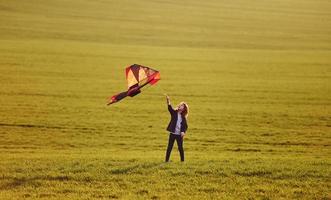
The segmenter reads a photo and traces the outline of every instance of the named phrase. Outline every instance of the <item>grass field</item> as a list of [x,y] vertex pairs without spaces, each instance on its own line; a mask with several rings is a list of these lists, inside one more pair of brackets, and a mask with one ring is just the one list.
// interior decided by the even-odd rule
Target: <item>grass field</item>
[[[212,0],[208,1],[142,0],[137,1],[121,0],[9,0],[0,0],[0,199],[331,199],[331,2],[326,0]],[[189,128],[184,143],[186,162],[180,163],[176,144],[173,150],[170,163],[163,163],[168,136],[165,129],[170,118],[163,93],[168,93],[174,105],[184,100],[190,105]],[[134,63],[150,66],[160,71],[162,80],[139,95],[107,107],[105,98],[126,89],[124,67]]]

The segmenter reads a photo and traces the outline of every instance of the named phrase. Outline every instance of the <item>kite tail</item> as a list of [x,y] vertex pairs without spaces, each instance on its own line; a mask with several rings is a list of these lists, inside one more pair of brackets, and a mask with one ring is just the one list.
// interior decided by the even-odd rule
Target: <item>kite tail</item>
[[120,93],[109,98],[108,97],[107,104],[108,105],[109,105],[119,101],[126,97],[127,97],[127,92],[122,92]]

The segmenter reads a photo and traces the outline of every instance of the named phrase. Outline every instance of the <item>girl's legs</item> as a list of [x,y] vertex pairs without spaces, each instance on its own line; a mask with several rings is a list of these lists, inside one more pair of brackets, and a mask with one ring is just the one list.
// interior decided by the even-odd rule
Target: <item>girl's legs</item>
[[177,136],[176,139],[177,144],[179,152],[180,152],[180,156],[182,163],[184,160],[184,154],[183,143],[183,139],[179,134],[178,136],[176,135]]
[[166,153],[166,157],[165,161],[168,162],[170,157],[170,156],[173,146],[175,139],[175,135],[171,133],[169,135],[168,145]]

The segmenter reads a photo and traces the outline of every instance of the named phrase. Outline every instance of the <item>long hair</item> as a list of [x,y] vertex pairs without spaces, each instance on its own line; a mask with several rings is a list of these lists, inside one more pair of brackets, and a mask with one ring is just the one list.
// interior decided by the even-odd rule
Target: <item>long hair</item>
[[181,114],[183,116],[186,118],[188,117],[189,112],[189,108],[187,103],[185,102],[181,102],[177,107],[176,111],[177,109],[178,111],[178,108],[182,105],[184,105],[184,109]]

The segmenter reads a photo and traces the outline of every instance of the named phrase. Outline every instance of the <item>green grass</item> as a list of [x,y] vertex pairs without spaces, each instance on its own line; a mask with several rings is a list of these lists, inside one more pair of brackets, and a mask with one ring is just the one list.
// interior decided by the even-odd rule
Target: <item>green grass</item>
[[[331,2],[324,0],[272,0],[234,1],[222,0],[202,1],[146,0],[134,1],[100,0],[96,1],[80,0],[52,0],[10,1],[0,0],[0,199],[239,199],[331,199],[331,36]],[[163,163],[168,136],[165,129],[169,118],[163,93],[169,94],[174,105],[184,100],[190,105],[189,128],[184,143],[186,162],[180,163],[176,145],[173,150],[170,163]],[[105,98],[126,89],[124,67],[134,63],[150,66],[160,71],[162,80],[139,95],[107,107]]]

